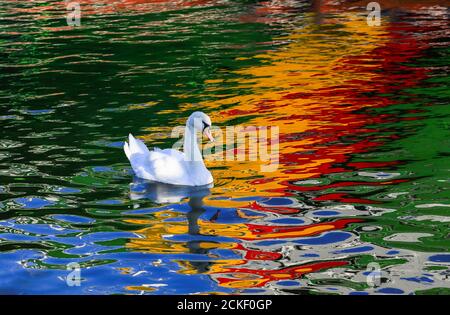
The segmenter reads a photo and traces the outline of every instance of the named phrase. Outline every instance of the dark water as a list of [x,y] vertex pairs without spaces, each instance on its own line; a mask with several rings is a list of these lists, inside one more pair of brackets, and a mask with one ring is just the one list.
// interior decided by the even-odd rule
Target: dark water
[[[402,9],[380,0],[383,10],[381,26],[367,26],[365,8],[306,1],[190,1],[173,3],[160,1],[82,1],[81,27],[67,27],[65,2],[41,1],[1,1],[0,13],[0,292],[11,294],[143,294],[241,293],[246,294],[364,294],[368,293],[399,294],[450,293],[449,191],[449,27],[448,2],[406,1]],[[180,200],[184,192],[166,197],[163,204],[154,201],[156,193],[147,183],[134,179],[121,146],[130,131],[151,146],[170,147],[175,141],[169,133],[196,109],[210,114],[214,125],[278,126],[280,131],[280,167],[273,173],[262,173],[254,161],[207,161],[216,185],[208,191]],[[69,286],[66,282],[68,264],[76,262],[81,266],[81,286]],[[375,286],[367,281],[380,268]]]

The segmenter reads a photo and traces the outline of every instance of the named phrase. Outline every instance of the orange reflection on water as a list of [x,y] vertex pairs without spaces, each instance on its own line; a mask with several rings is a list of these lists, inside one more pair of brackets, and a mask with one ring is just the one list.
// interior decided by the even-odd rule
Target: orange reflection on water
[[[424,68],[404,67],[400,65],[418,56],[428,46],[415,35],[421,31],[417,26],[384,22],[381,27],[369,27],[364,17],[342,15],[324,22],[340,23],[341,27],[333,32],[311,23],[283,39],[287,44],[279,49],[254,56],[260,63],[234,72],[239,77],[225,81],[218,79],[207,81],[206,96],[220,92],[224,86],[246,92],[200,104],[211,116],[214,123],[224,126],[237,119],[247,126],[278,126],[280,131],[280,167],[273,173],[261,173],[259,167],[262,162],[246,161],[208,161],[216,182],[214,194],[229,196],[290,196],[298,192],[319,191],[362,184],[354,180],[313,186],[301,186],[294,182],[334,173],[395,165],[398,161],[369,162],[350,162],[351,155],[367,151],[391,139],[395,139],[396,135],[387,135],[383,138],[372,136],[378,130],[367,127],[399,119],[388,114],[373,116],[359,110],[386,106],[393,103],[388,94],[413,85],[427,77]],[[199,219],[199,235],[229,237],[237,242],[200,242],[199,248],[209,250],[215,248],[227,248],[241,253],[242,259],[218,260],[211,261],[209,268],[201,272],[208,274],[222,286],[233,288],[261,287],[272,281],[283,279],[296,279],[309,272],[347,265],[347,261],[325,261],[270,270],[256,267],[251,262],[260,260],[277,261],[281,253],[256,249],[255,240],[295,239],[320,235],[326,232],[344,229],[350,224],[362,221],[357,219],[339,219],[322,223],[288,226],[243,223],[225,224]],[[170,234],[184,234],[189,231],[186,223],[158,223],[140,231],[147,239],[131,240],[128,246],[139,250],[160,251],[165,248],[170,252],[187,252],[189,247],[186,243],[165,241],[164,236]],[[227,208],[230,212],[237,208],[280,214],[295,214],[303,210],[281,206],[268,206],[241,200],[207,198],[207,205]],[[313,200],[358,203],[372,203],[369,199],[351,197],[344,193],[324,193]],[[198,265],[189,261],[179,261],[184,273],[199,273]],[[395,184],[405,180],[399,179],[366,184],[372,186]],[[187,112],[193,110],[189,104],[183,109]],[[243,217],[243,213],[236,209],[238,217]],[[402,79],[402,85],[395,84]],[[183,99],[189,95],[179,95]]]
[[[327,222],[299,226],[267,225],[243,223],[231,224],[223,224],[201,219],[195,222],[199,228],[198,234],[193,235],[194,239],[187,242],[169,240],[166,236],[191,234],[187,222],[165,222],[161,219],[168,216],[166,210],[154,214],[156,218],[146,220],[132,219],[124,220],[128,223],[150,226],[137,231],[143,238],[130,239],[126,248],[158,254],[184,254],[189,253],[206,255],[209,259],[205,263],[209,266],[201,271],[218,280],[219,284],[227,287],[242,288],[254,286],[260,286],[275,279],[295,279],[308,272],[344,265],[345,261],[323,262],[268,271],[243,267],[252,261],[275,261],[282,258],[282,254],[276,251],[271,251],[249,248],[254,246],[250,241],[273,239],[295,239],[301,237],[317,236],[325,232],[342,229],[353,223],[361,222],[361,219],[339,219]],[[182,269],[179,273],[188,274],[198,274],[198,262],[187,260],[176,260]],[[240,254],[243,259],[221,259],[212,254],[213,249],[228,249]],[[214,241],[214,236],[229,237],[230,241]],[[208,240],[195,239],[195,235],[203,236],[209,236]],[[229,274],[233,274],[233,278],[229,278]],[[236,242],[231,241],[233,238]]]
[[[214,123],[224,127],[237,119],[245,126],[277,126],[280,132],[279,145],[279,165],[275,172],[262,173],[260,165],[268,165],[263,161],[211,161],[207,163],[216,179],[215,194],[232,196],[253,195],[269,196],[290,195],[293,182],[322,176],[331,173],[345,172],[352,169],[382,167],[397,162],[371,163],[349,163],[350,156],[356,153],[363,153],[391,139],[395,139],[396,135],[379,136],[374,134],[377,130],[365,126],[376,125],[399,119],[389,114],[373,116],[366,113],[369,108],[383,107],[393,103],[388,94],[409,86],[413,86],[426,77],[425,70],[398,65],[417,57],[427,47],[426,42],[417,40],[415,33],[421,30],[414,26],[384,21],[380,27],[369,27],[364,16],[342,15],[323,21],[329,24],[315,25],[309,22],[307,27],[294,31],[291,35],[279,39],[289,43],[276,50],[254,56],[261,63],[236,71],[238,78],[225,81],[218,79],[207,81],[206,96],[220,91],[224,86],[247,92],[203,103],[199,106],[209,113]],[[371,203],[371,200],[350,198],[343,195],[330,195],[329,199],[337,201]],[[337,24],[342,26],[332,33],[329,29]],[[192,106],[187,104],[183,109],[187,112],[192,111]],[[244,147],[238,147],[236,151],[245,151]],[[210,200],[211,204],[215,205],[216,200]]]
[[319,262],[271,270],[258,270],[246,268],[225,268],[220,270],[220,274],[229,274],[229,276],[224,276],[212,274],[212,276],[221,286],[238,289],[247,288],[261,287],[271,281],[288,280],[297,279],[308,273],[320,271],[324,269],[339,267],[347,265],[349,263],[345,261],[327,261],[325,262]]
[[[369,82],[376,81],[381,74],[369,71],[378,67],[378,60],[369,60],[336,72],[337,67],[347,59],[368,54],[386,41],[384,28],[368,27],[365,20],[352,15],[332,21],[345,26],[335,35],[321,32],[314,24],[296,31],[282,40],[290,43],[278,50],[255,56],[261,63],[255,66],[236,71],[239,77],[228,82],[214,81],[207,81],[206,93],[220,90],[222,85],[235,85],[237,89],[248,90],[247,94],[229,97],[201,104],[212,117],[213,122],[223,126],[229,121],[238,117],[245,122],[245,126],[269,126],[276,125],[280,129],[279,152],[279,167],[275,172],[263,174],[259,167],[266,162],[259,161],[215,161],[208,163],[220,184],[214,189],[217,194],[240,195],[280,195],[287,182],[321,176],[325,173],[341,171],[332,165],[346,161],[348,154],[360,152],[377,145],[376,141],[362,141],[346,144],[339,141],[342,137],[370,132],[363,127],[373,119],[366,115],[354,112],[363,107],[384,105],[384,100],[375,100],[371,102],[361,102],[357,95],[372,91]],[[346,36],[342,36],[341,32],[347,32]]]

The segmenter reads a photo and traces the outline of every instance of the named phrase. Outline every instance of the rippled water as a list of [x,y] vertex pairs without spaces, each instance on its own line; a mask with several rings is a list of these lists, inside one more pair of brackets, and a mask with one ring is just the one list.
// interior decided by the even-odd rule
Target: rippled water
[[[389,293],[394,294],[449,293],[449,113],[449,22],[448,1],[406,1],[401,9],[380,0],[383,10],[381,27],[368,27],[364,3],[341,4],[335,1],[177,1],[82,1],[81,27],[67,27],[65,1],[25,1],[1,1],[0,14],[0,293],[15,294],[190,294],[194,293],[343,294]],[[262,173],[256,161],[207,161],[215,179],[215,187],[190,197],[179,200],[134,177],[121,147],[129,131],[151,146],[170,147],[177,139],[170,138],[171,127],[182,124],[191,111],[201,109],[209,113],[215,125],[278,126],[280,131],[280,165],[276,172]],[[67,263],[81,264],[81,286],[66,285]],[[368,280],[375,265],[380,267],[380,281],[373,287]]]

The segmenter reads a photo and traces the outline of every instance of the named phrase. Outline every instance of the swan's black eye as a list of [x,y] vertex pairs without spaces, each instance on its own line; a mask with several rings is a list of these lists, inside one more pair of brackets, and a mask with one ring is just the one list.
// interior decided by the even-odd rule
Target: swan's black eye
[[210,125],[203,121],[202,120],[203,126],[202,132],[208,127],[210,127]]

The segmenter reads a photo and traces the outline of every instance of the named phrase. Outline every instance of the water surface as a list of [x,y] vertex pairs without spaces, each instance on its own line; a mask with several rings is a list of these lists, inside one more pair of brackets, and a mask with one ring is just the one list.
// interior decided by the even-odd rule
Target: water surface
[[[367,26],[364,4],[338,5],[334,2],[286,1],[268,2],[246,1],[104,1],[82,1],[81,27],[67,27],[65,2],[40,0],[32,1],[2,1],[0,15],[0,294],[196,294],[201,293],[274,294],[404,294],[449,293],[449,116],[449,27],[448,2],[414,1],[398,8],[385,1],[381,26]],[[134,178],[121,146],[130,131],[151,146],[169,147],[179,139],[170,138],[172,128],[182,124],[193,110],[207,111],[216,126],[279,126],[279,169],[270,173],[261,173],[259,161],[207,161],[215,179],[214,187],[197,194],[178,190],[176,196],[161,195],[162,190]],[[81,266],[81,286],[67,286],[67,264],[75,262]],[[366,282],[374,265],[380,267],[380,280],[375,287]]]

